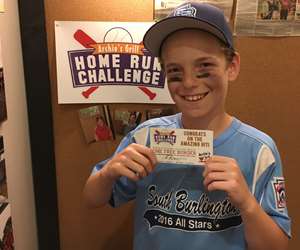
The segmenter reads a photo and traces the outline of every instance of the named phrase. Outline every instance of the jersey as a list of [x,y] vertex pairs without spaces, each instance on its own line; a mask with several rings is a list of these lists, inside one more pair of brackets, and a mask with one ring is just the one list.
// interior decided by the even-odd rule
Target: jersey
[[[225,192],[221,191],[207,192],[203,185],[203,167],[179,164],[173,164],[159,163],[151,174],[136,183],[123,176],[114,184],[111,201],[111,206],[118,206],[130,200],[135,199],[134,234],[134,250],[149,250],[157,249],[165,250],[200,249],[221,250],[245,250],[246,246],[243,223],[238,209],[233,206]],[[234,117],[231,125],[220,135],[214,139],[214,154],[233,158],[238,162],[249,188],[261,206],[273,219],[286,234],[290,237],[290,219],[288,215],[285,200],[285,191],[280,156],[273,141],[269,136],[250,126],[243,123]],[[140,129],[153,127],[182,128],[181,113],[175,115],[149,120],[140,125],[123,139],[116,152],[120,152],[131,143],[135,142],[134,136]],[[104,165],[106,160],[96,165],[93,171],[97,171]],[[149,138],[145,144],[149,145]]]

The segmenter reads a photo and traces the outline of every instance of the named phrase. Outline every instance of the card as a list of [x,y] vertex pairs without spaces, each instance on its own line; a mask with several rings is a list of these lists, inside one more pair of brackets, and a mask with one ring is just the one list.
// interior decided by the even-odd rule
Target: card
[[159,162],[164,163],[188,164],[191,165],[203,165],[206,159],[207,159],[213,155],[213,131],[203,130],[175,129],[165,128],[150,128],[150,146],[154,151]]
[[143,128],[135,132],[134,137],[136,143],[141,145],[146,146],[147,142],[148,132],[148,128]]

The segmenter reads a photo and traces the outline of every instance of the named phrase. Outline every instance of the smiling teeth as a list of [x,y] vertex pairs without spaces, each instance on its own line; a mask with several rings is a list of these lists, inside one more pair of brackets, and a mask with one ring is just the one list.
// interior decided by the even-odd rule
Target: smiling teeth
[[190,96],[184,96],[184,99],[188,101],[197,101],[202,99],[206,96],[206,92],[205,94]]

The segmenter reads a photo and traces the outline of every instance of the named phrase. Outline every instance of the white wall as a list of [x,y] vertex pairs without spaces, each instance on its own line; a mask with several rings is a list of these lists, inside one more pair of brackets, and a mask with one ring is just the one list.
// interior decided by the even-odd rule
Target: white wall
[[11,205],[12,215],[12,219],[16,250],[37,250],[37,235],[34,200],[31,161],[27,111],[21,46],[20,35],[18,9],[18,5],[17,0],[5,0],[5,12],[0,14],[0,36],[2,47],[2,54],[4,73],[8,118],[0,127],[0,134],[4,134],[5,155],[7,176],[8,188],[8,195]]

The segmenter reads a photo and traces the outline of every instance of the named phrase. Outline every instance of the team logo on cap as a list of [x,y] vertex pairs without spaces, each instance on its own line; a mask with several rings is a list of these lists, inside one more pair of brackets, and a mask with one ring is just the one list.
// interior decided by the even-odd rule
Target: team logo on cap
[[284,178],[282,177],[274,177],[272,182],[274,194],[276,201],[276,208],[280,211],[284,210],[284,209],[286,206],[286,200],[285,187]]
[[187,4],[183,6],[178,8],[174,13],[174,16],[191,16],[195,17],[196,15],[196,8],[192,7],[191,4]]

